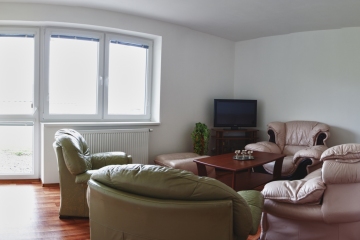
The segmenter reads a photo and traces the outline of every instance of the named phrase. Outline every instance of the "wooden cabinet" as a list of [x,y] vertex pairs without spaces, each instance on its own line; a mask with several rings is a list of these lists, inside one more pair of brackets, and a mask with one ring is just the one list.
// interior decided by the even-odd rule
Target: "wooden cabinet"
[[243,150],[246,145],[250,143],[253,143],[257,141],[257,135],[258,129],[237,129],[239,130],[221,129],[213,128],[211,134],[211,155],[217,155],[227,153],[232,153],[236,150]]

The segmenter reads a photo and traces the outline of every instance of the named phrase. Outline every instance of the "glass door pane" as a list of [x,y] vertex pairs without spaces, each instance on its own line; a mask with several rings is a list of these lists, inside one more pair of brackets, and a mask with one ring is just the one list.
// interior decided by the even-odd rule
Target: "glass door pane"
[[35,72],[34,63],[35,59],[34,54],[34,35],[10,35],[0,34],[0,114],[33,114],[34,88],[34,70]]
[[0,126],[0,175],[29,175],[34,174],[33,147],[33,126]]

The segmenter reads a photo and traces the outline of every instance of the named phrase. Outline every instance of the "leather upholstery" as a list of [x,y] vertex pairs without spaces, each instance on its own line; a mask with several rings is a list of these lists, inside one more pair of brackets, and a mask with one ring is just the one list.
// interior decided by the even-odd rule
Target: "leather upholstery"
[[260,192],[254,190],[244,191],[237,193],[231,188],[215,179],[207,177],[199,177],[188,171],[153,165],[129,164],[128,165],[108,166],[101,169],[92,175],[88,186],[87,198],[90,210],[90,219],[91,239],[170,239],[174,240],[181,239],[217,239],[246,239],[249,234],[253,234],[257,232],[263,205],[263,198]]
[[[163,166],[190,171],[194,173],[196,175],[198,175],[198,171],[196,163],[194,161],[195,159],[199,159],[208,157],[210,156],[202,155],[202,156],[198,154],[191,152],[185,152],[181,153],[174,153],[158,155],[153,162],[158,165]],[[207,176],[215,178],[216,174],[215,173],[215,169],[214,167],[206,166],[207,174]]]
[[132,163],[132,157],[122,152],[101,153],[91,154],[86,142],[84,138],[77,131],[70,129],[61,129],[56,132],[55,137],[55,141],[53,144],[54,150],[57,158],[60,184],[60,205],[59,214],[60,218],[67,217],[88,217],[89,211],[86,201],[86,193],[87,183],[93,173],[97,171],[97,169],[110,164],[125,164]]
[[[308,173],[321,167],[321,163],[319,160],[323,151],[327,150],[326,141],[330,137],[329,126],[323,123],[312,121],[292,121],[288,122],[272,122],[268,124],[269,141],[274,137],[273,142],[260,142],[246,145],[245,149],[249,150],[266,152],[281,153],[287,155],[284,159],[282,169],[282,177],[291,177],[297,169],[301,162],[306,159],[311,159],[311,164],[307,168],[307,173]],[[263,165],[264,169],[269,173],[273,173],[274,162]]]
[[307,175],[304,179],[299,180],[287,181],[274,181],[267,184],[264,188],[262,192],[265,198],[275,200],[279,202],[284,202],[301,204],[308,203],[319,203],[322,196],[326,188],[324,183],[321,178],[320,169],[319,169]]
[[[286,203],[271,199],[265,195],[264,211],[261,222],[262,229],[261,240],[285,239],[304,240],[308,239],[331,240],[355,240],[359,239],[360,233],[360,210],[359,206],[360,192],[360,144],[343,144],[332,147],[323,152],[321,159],[323,162],[322,169],[318,169],[307,176],[304,180],[308,182],[320,177],[326,187],[321,202],[314,202],[305,204],[295,203]],[[281,187],[271,183],[264,186],[264,192],[275,192],[290,191],[285,184]],[[291,181],[279,181],[290,184]]]

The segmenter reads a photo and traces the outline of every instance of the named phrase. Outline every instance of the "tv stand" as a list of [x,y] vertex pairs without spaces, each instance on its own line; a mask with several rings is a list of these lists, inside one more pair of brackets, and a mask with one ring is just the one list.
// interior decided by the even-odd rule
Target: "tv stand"
[[239,128],[235,129],[228,129],[212,128],[212,146],[211,151],[213,155],[216,155],[233,152],[236,150],[243,150],[247,144],[256,142],[258,138],[257,135],[258,129],[243,129]]

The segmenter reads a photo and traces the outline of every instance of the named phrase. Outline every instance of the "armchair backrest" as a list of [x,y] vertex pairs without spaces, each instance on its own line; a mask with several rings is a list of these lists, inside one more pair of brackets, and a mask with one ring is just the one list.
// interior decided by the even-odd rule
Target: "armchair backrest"
[[[295,152],[300,150],[303,148],[317,145],[319,144],[326,145],[325,141],[329,136],[329,126],[323,123],[312,121],[290,121],[288,122],[272,122],[268,124],[268,133],[271,141],[277,144],[280,148],[282,152],[286,151],[291,152]],[[321,134],[325,135],[321,137],[321,142],[319,143],[318,139]]]
[[360,197],[360,144],[342,144],[330,148],[323,152],[320,160],[324,162],[322,168],[322,178],[327,187],[327,189],[324,194],[322,209],[324,219],[327,223],[350,222],[360,221],[360,211],[358,204]]
[[85,140],[80,133],[72,129],[59,129],[55,134],[55,140],[56,144],[62,148],[62,152],[63,158],[67,167],[71,174],[76,175],[86,172],[88,170],[92,169],[91,158],[90,151]]
[[245,239],[252,230],[252,217],[250,208],[245,200],[236,192],[231,188],[224,184],[212,178],[204,177],[199,177],[187,171],[159,166],[135,164],[130,164],[126,165],[120,165],[103,167],[91,176],[91,180],[95,181],[117,190],[139,196],[165,200],[197,201],[231,200],[233,212],[233,233],[241,239]]

